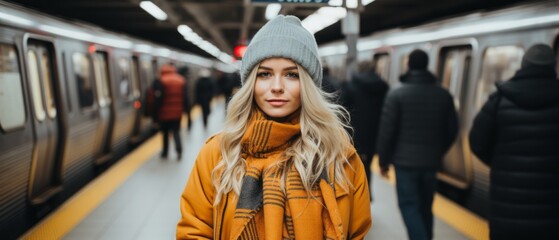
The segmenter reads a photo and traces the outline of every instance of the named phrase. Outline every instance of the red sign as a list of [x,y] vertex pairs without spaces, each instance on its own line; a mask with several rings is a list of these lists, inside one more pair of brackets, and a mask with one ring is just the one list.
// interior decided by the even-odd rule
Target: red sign
[[245,45],[236,45],[234,49],[234,53],[235,57],[239,58],[243,58],[242,57],[244,54],[246,50],[247,46]]

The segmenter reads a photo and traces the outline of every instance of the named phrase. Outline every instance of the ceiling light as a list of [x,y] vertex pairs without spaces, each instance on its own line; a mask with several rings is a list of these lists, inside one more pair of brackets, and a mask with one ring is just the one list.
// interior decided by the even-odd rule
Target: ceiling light
[[178,32],[182,35],[185,36],[189,34],[194,31],[191,28],[186,25],[182,24],[177,27]]
[[186,40],[194,44],[194,45],[198,45],[203,41],[205,41],[202,38],[195,33],[188,35],[184,37],[185,39]]
[[[217,58],[223,62],[226,63],[230,63],[232,66],[232,63],[231,63],[233,59],[232,56],[229,55],[222,52]],[[235,71],[235,69],[232,70]]]
[[205,67],[210,67],[213,65],[213,61],[206,58],[200,57],[200,56],[187,53],[178,53],[178,58],[182,61],[188,62],[199,65]]
[[356,0],[346,0],[346,7],[352,9],[354,9],[358,7],[358,1]]
[[[343,5],[343,0],[331,0],[327,3],[332,7],[323,7],[319,9],[314,13],[310,15],[302,21],[304,27],[308,30],[313,34],[335,23],[340,20],[346,16],[347,12],[345,7],[338,7]],[[358,0],[346,0],[346,7],[349,8],[358,8]],[[376,0],[361,0],[363,6],[365,6],[375,1]]]
[[266,9],[265,14],[266,19],[270,20],[271,19],[278,15],[281,9],[281,4],[277,3],[272,3],[274,4],[268,4]]
[[302,21],[302,25],[309,31],[313,34],[335,23],[346,16],[347,12],[346,8],[340,7],[322,7],[314,13],[310,15]]
[[150,1],[144,1],[140,2],[140,7],[143,9],[155,18],[161,21],[163,21],[167,19],[167,15],[165,12],[152,2]]
[[333,6],[339,7],[343,5],[343,0],[330,0],[328,3],[328,5]]
[[217,58],[223,62],[227,64],[233,64],[233,58],[229,55],[223,52],[218,48],[216,46],[205,40],[192,30],[189,26],[182,24],[177,27],[177,31],[183,36],[186,41],[188,41],[197,46],[201,49],[207,52],[211,55]]

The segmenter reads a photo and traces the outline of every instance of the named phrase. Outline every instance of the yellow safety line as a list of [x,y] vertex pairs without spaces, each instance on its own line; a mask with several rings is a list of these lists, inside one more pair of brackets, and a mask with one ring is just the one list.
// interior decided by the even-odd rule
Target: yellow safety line
[[[69,199],[56,210],[31,229],[20,238],[24,240],[60,239],[73,229],[86,217],[102,203],[147,161],[161,149],[162,145],[161,134],[159,133],[146,141],[140,146],[123,158]],[[201,112],[200,108],[197,106],[191,110],[192,115],[191,119],[198,117]],[[183,117],[182,126],[186,123]]]
[[[436,193],[434,198],[433,209],[434,215],[464,235],[472,239],[481,240],[489,240],[489,231],[488,222],[484,219],[443,196],[443,195]],[[372,165],[372,169],[375,174],[380,174],[380,169],[378,166],[378,157],[375,155]],[[395,173],[392,166],[389,171],[389,179],[383,179],[393,185],[395,184]]]
[[479,240],[489,240],[489,227],[487,221],[452,201],[448,199],[440,194],[436,194],[434,200],[433,211],[436,216],[469,238]]
[[108,197],[129,177],[158,151],[161,149],[161,134],[157,134],[156,136],[151,138],[147,141],[141,147],[137,148],[85,187],[62,205],[54,212],[21,237],[25,240],[56,239],[60,239],[69,232],[104,201]]

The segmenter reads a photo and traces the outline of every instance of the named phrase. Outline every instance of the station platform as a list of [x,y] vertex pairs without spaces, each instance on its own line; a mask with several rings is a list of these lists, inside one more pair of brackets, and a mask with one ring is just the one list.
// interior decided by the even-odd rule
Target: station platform
[[[162,144],[161,135],[157,134],[126,156],[97,178],[21,237],[21,239],[64,239],[68,240],[109,239],[129,240],[144,239],[175,239],[175,228],[180,216],[180,197],[200,148],[208,137],[221,130],[225,114],[225,104],[222,98],[214,102],[208,126],[204,129],[199,110],[195,111],[191,130],[181,129],[183,144],[183,152],[182,159],[178,160],[172,144],[167,159],[160,159],[160,153]],[[373,226],[366,239],[407,239],[405,227],[398,208],[393,180],[382,179],[378,173],[378,169],[374,167],[373,188],[374,201],[371,207],[373,219]],[[488,239],[487,223],[441,196],[437,195],[433,206],[436,217],[434,225],[434,240]]]

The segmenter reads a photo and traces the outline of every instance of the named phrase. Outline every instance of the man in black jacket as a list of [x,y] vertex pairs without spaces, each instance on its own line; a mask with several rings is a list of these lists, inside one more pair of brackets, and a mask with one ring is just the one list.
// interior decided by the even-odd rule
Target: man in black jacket
[[470,143],[472,151],[485,163],[491,167],[490,206],[489,222],[491,239],[559,239],[559,167],[559,83],[557,79],[555,54],[549,46],[542,44],[537,44],[528,49],[522,60],[522,67],[508,82],[497,86],[497,92],[493,93],[475,118],[470,134]]
[[389,92],[384,104],[381,121],[378,144],[379,161],[382,175],[387,178],[389,164],[394,164],[396,172],[396,184],[399,208],[407,228],[409,239],[414,240],[432,239],[433,235],[432,231],[433,225],[432,204],[434,193],[436,189],[436,173],[441,164],[444,155],[454,141],[456,136],[458,127],[457,116],[452,97],[449,92],[438,85],[435,76],[427,70],[428,58],[427,54],[421,50],[415,50],[410,54],[408,63],[409,71],[400,78],[403,85],[399,88]]

